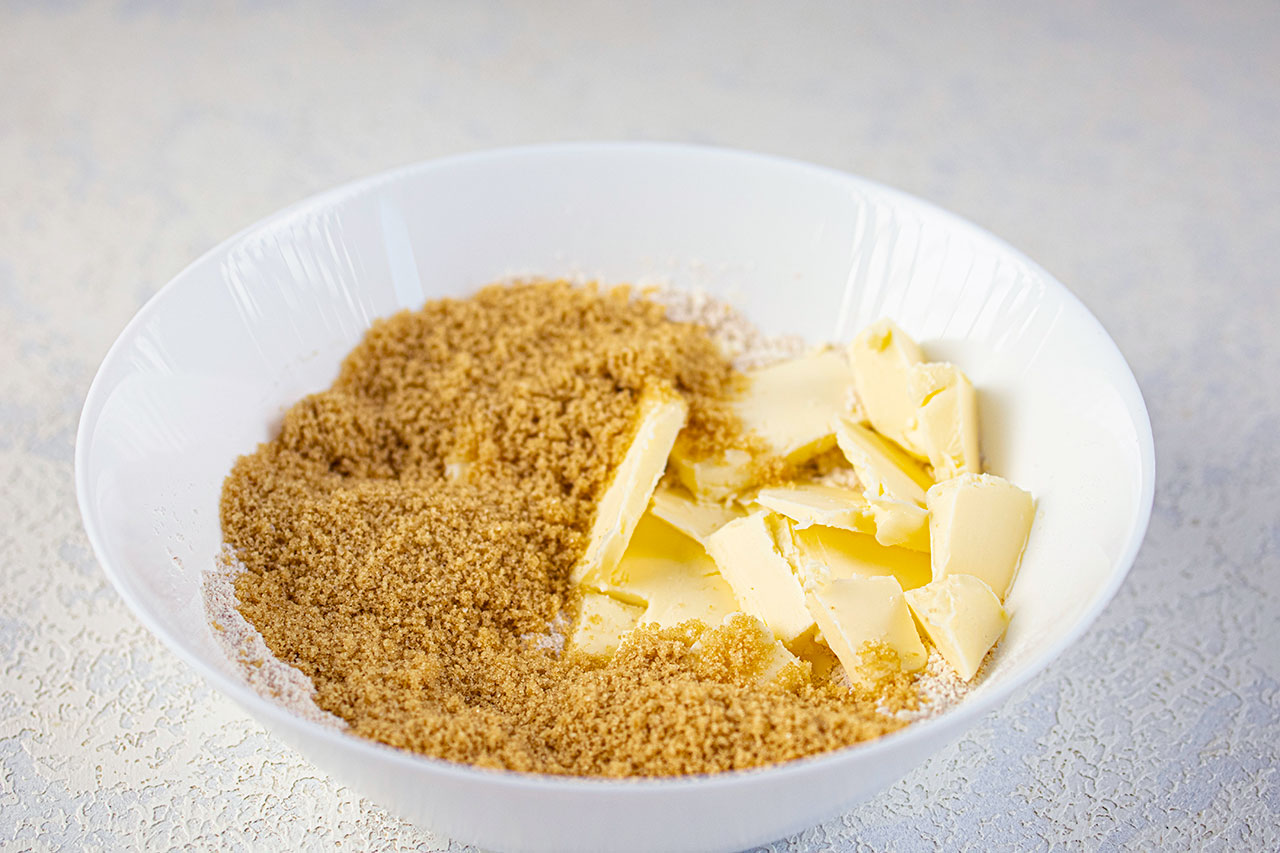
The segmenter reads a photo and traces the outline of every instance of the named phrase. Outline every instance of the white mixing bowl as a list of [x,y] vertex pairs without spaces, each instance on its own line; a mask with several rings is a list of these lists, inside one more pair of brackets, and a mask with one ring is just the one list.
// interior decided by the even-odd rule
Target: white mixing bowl
[[[1135,380],[1113,342],[1086,309],[1045,271],[983,230],[905,194],[835,171],[748,153],[656,144],[574,144],[495,151],[425,163],[354,183],[293,206],[225,241],[177,276],[138,313],[106,356],[85,402],[76,449],[76,485],[84,522],[97,557],[124,599],[166,644],[268,728],[320,767],[393,812],[457,839],[504,851],[732,850],[771,840],[813,824],[884,788],[974,724],[1079,637],[1116,591],[1139,548],[1153,502],[1154,456],[1149,421]],[[768,332],[797,332],[812,340],[845,340],[879,316],[891,316],[924,345],[930,357],[958,362],[978,387],[987,468],[1030,490],[1038,499],[1037,521],[1009,602],[1013,623],[981,685],[953,712],[868,744],[767,769],[669,780],[608,781],[485,771],[401,752],[307,722],[254,694],[228,666],[205,623],[197,579],[219,551],[218,492],[234,458],[270,437],[287,405],[330,384],[340,360],[375,318],[443,296],[458,296],[510,274],[585,275],[607,282],[666,281],[731,299]]]

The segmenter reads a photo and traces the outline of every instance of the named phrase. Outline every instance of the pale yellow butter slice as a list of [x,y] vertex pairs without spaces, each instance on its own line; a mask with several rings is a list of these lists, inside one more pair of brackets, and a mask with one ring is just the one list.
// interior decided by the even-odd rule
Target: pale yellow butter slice
[[979,473],[981,468],[979,453],[979,434],[976,395],[970,380],[956,366],[945,363],[914,364],[908,372],[909,391],[917,409],[906,425],[906,434],[911,447],[921,449],[933,467],[935,479],[939,481],[949,479],[962,473]]
[[580,611],[567,647],[597,657],[612,657],[624,636],[633,630],[643,612],[643,608],[622,602],[607,595],[591,592],[583,592]]
[[953,574],[936,580],[925,586],[905,593],[908,604],[922,628],[942,656],[965,681],[972,680],[988,652],[1005,631],[1009,622],[1009,617],[997,596],[984,581],[971,575]]
[[899,500],[885,496],[868,495],[864,496],[873,519],[875,539],[878,543],[885,546],[899,546],[918,551],[929,552],[928,511],[914,502]]
[[827,580],[845,579],[857,576],[887,576],[896,579],[903,588],[910,589],[925,585],[931,578],[929,554],[898,547],[887,547],[880,544],[871,535],[832,528],[815,526],[806,529],[793,531],[794,546],[799,556],[794,565],[803,582],[821,583]]
[[628,548],[614,573],[615,581],[596,589],[621,600],[645,608],[638,621],[642,624],[655,623],[662,627],[673,627],[694,618],[710,626],[719,625],[726,616],[740,609],[732,588],[720,575],[715,564],[700,544],[647,512],[638,523]]
[[876,431],[924,459],[926,455],[912,443],[907,426],[916,416],[917,402],[912,396],[909,380],[911,366],[924,361],[923,353],[918,345],[889,319],[882,319],[864,329],[849,346],[848,353],[859,399],[869,421]]
[[749,488],[756,477],[754,459],[750,453],[740,449],[729,449],[716,458],[694,459],[687,456],[678,444],[670,458],[671,468],[682,484],[700,500],[711,502],[722,502]]
[[584,554],[574,569],[572,579],[576,584],[590,577],[602,582],[609,580],[628,543],[637,522],[648,506],[654,490],[665,469],[668,456],[687,417],[688,405],[678,393],[661,387],[649,387],[644,391],[640,400],[634,437],[600,501]]
[[997,476],[984,474],[963,474],[932,487],[927,493],[927,505],[930,515],[932,572],[935,579],[957,574],[972,575],[983,580],[1002,601],[1015,577],[1028,538],[1034,515],[1034,501],[1028,492]]
[[660,485],[653,493],[651,513],[686,535],[702,543],[714,532],[729,522],[745,514],[735,507],[709,501],[698,501],[688,492],[682,489]]
[[883,496],[924,506],[926,490],[934,483],[923,466],[900,448],[876,433],[847,417],[840,416],[833,421],[837,443],[870,496]]
[[[780,363],[746,374],[744,391],[731,403],[744,429],[762,442],[767,453],[791,463],[801,463],[834,446],[832,419],[838,414],[847,414],[854,400],[853,377],[845,355],[835,350],[826,350]],[[722,501],[747,489],[754,484],[756,473],[752,455],[741,449],[729,450],[719,458],[694,460],[678,445],[671,459],[672,467],[682,483],[700,499]]]
[[724,579],[729,583],[742,609],[763,621],[778,639],[788,643],[807,631],[814,623],[806,607],[803,590],[788,561],[780,552],[766,512],[760,511],[731,522],[710,536],[706,546]]
[[886,673],[876,671],[863,656],[869,646],[882,645],[896,653],[901,671],[908,672],[920,669],[927,661],[927,654],[908,609],[902,588],[895,578],[886,576],[855,576],[805,588],[809,609],[825,640],[840,661],[852,682],[873,683]]
[[746,429],[765,441],[772,453],[791,462],[799,462],[813,457],[834,445],[832,419],[837,415],[848,413],[854,398],[854,379],[846,357],[837,350],[825,350],[813,354],[781,362],[747,374],[747,389],[733,404]]
[[875,523],[870,504],[860,492],[843,487],[812,483],[763,488],[757,494],[755,500],[758,504],[795,522],[797,527],[804,528],[815,524],[869,533],[875,532]]

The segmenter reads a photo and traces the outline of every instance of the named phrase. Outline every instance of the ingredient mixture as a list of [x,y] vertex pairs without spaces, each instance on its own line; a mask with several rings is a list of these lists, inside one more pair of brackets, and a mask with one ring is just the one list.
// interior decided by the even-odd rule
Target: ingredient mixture
[[750,336],[732,322],[687,322],[704,316],[627,290],[532,282],[488,287],[467,300],[443,300],[378,321],[345,361],[333,387],[290,408],[277,438],[238,461],[223,487],[221,515],[225,541],[243,571],[234,576],[237,606],[273,656],[311,680],[314,704],[364,737],[450,760],[531,772],[598,776],[679,775],[759,766],[838,748],[901,728],[935,698],[972,679],[1009,620],[1001,602],[1012,583],[1032,520],[1031,495],[980,470],[974,388],[955,366],[926,362],[917,345],[886,320],[863,332],[847,350],[825,348],[751,364]]

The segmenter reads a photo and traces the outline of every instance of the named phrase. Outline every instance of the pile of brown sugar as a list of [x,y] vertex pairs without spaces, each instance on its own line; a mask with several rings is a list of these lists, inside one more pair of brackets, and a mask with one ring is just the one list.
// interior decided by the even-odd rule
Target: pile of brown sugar
[[629,442],[637,401],[647,383],[666,383],[689,400],[691,439],[707,446],[749,442],[725,403],[739,377],[702,326],[668,320],[663,307],[622,290],[599,291],[558,281],[488,287],[467,300],[443,300],[378,321],[345,361],[333,388],[302,400],[286,414],[279,436],[238,461],[223,487],[221,514],[224,538],[247,569],[235,582],[241,611],[279,659],[298,668],[316,684],[316,705],[344,719],[355,734],[445,759],[530,772],[615,776],[703,773],[775,763],[872,738],[905,725],[890,711],[914,705],[915,695],[906,680],[873,694],[856,692],[809,667],[763,686],[751,678],[766,653],[744,621],[708,631],[695,622],[667,630],[638,629],[610,662],[557,651],[544,641],[556,617],[574,606],[569,572],[583,551],[597,501]]

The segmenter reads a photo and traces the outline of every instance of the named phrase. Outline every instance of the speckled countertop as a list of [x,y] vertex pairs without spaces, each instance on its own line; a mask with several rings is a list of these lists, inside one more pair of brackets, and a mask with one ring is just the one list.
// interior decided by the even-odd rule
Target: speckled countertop
[[771,849],[1280,849],[1280,335],[1280,6],[1270,3],[884,5],[656,3],[601,9],[557,3],[310,4],[239,2],[219,11],[181,2],[63,3],[0,5],[0,848],[449,849],[450,842],[395,820],[301,761],[203,683],[147,633],[108,586],[87,547],[74,503],[71,456],[78,409],[100,357],[136,309],[187,261],[242,226],[313,191],[398,164],[477,148],[560,139],[639,138],[716,143],[800,157],[869,176],[939,202],[1003,235],[1069,284],[1109,328],[1136,372],[1151,410],[1160,462],[1156,504],[1147,543],[1124,587],[1088,636],[970,734],[874,800]]

